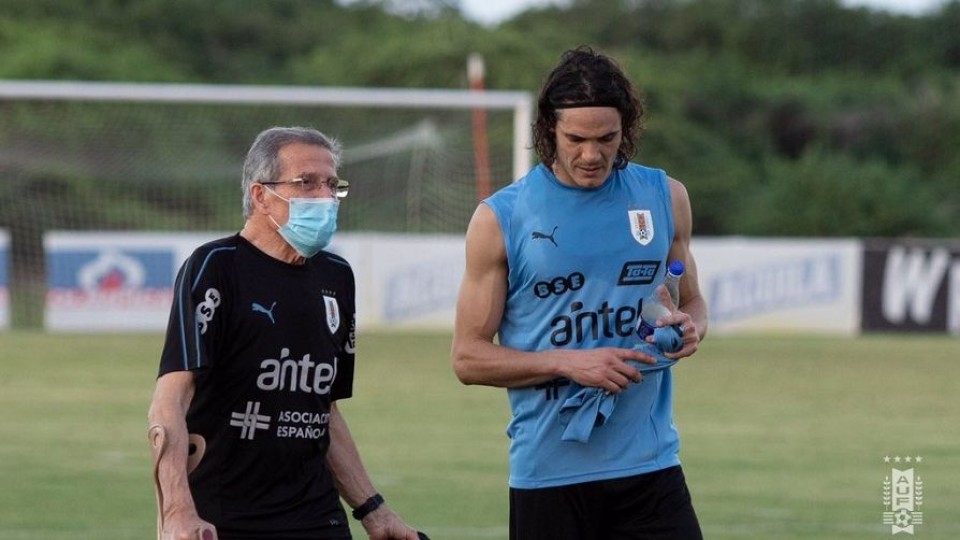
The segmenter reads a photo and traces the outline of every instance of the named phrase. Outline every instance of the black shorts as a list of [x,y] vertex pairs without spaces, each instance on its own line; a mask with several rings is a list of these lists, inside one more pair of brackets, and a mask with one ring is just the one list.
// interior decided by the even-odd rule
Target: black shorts
[[510,489],[510,540],[702,540],[702,535],[681,467],[677,466],[654,472],[620,479],[582,483],[552,488],[530,489]]

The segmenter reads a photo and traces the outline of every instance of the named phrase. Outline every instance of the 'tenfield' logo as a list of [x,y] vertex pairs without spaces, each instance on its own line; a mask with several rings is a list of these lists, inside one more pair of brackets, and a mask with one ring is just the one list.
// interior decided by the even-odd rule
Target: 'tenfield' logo
[[[897,465],[891,468],[890,475],[885,477],[883,484],[883,501],[885,509],[883,513],[883,524],[891,526],[891,536],[902,532],[913,536],[915,528],[923,524],[923,514],[918,510],[923,503],[923,482],[913,466],[903,470]],[[921,456],[912,457],[908,456],[904,457],[898,456],[892,457],[884,456],[884,463],[892,463],[920,464],[923,460]]]

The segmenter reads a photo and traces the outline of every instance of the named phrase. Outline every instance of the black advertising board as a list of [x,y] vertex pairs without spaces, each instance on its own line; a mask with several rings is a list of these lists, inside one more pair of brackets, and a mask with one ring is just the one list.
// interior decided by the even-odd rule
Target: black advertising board
[[864,240],[862,295],[862,329],[867,332],[895,331],[960,333],[960,242],[954,241]]

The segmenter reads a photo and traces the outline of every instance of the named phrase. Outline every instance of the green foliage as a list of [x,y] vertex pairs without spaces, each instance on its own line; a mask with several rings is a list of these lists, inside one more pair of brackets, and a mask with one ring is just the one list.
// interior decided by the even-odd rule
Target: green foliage
[[[749,235],[778,236],[846,236],[853,237],[876,236],[896,237],[937,236],[949,234],[955,224],[943,213],[930,210],[938,207],[932,192],[923,189],[922,177],[915,169],[891,166],[879,161],[859,162],[849,157],[813,150],[799,160],[774,159],[767,165],[764,184],[743,195],[743,205],[734,217],[733,226]],[[757,208],[777,209],[772,212],[753,212]]]
[[[464,51],[474,50],[481,42],[479,29],[457,18],[445,18],[429,24],[401,19],[372,16],[364,25],[363,31],[343,32],[334,44],[315,47],[291,64],[296,82],[305,84],[386,87],[400,86],[407,87],[464,88],[466,84]],[[371,47],[371,36],[375,36],[376,47]]]
[[167,59],[157,54],[140,41],[130,41],[75,21],[61,20],[38,22],[33,21],[23,22],[0,15],[0,47],[3,51],[3,58],[0,62],[0,78],[19,79],[127,80],[132,81],[182,81],[185,74]]

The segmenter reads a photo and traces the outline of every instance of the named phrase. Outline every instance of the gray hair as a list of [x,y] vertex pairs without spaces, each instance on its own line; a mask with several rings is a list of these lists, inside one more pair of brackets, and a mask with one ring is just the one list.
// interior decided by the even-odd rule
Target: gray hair
[[281,167],[279,156],[280,150],[287,145],[298,143],[320,146],[328,150],[333,156],[335,168],[339,168],[341,162],[342,146],[336,139],[327,136],[313,128],[297,127],[273,127],[263,131],[257,136],[247,154],[243,167],[242,183],[243,201],[243,212],[244,218],[248,218],[252,215],[253,205],[250,193],[252,184],[261,181],[278,181]]

